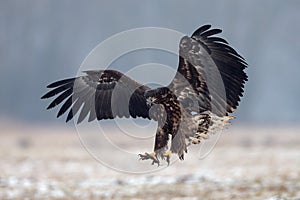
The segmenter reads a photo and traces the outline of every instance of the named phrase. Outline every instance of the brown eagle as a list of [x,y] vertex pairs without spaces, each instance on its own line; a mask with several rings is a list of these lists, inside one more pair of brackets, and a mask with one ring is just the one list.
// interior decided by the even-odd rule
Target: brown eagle
[[[181,40],[179,46],[179,63],[177,73],[169,85],[154,89],[133,80],[120,72],[113,70],[97,70],[85,71],[86,75],[57,81],[46,87],[52,89],[40,98],[45,99],[58,95],[50,104],[47,109],[50,109],[62,103],[57,115],[58,118],[68,110],[66,121],[70,120],[79,112],[77,123],[82,122],[88,115],[88,121],[110,119],[117,117],[140,117],[154,120],[158,122],[158,126],[155,138],[154,153],[139,154],[141,160],[149,159],[158,164],[162,158],[169,163],[171,154],[176,153],[182,161],[188,145],[197,144],[203,139],[208,139],[208,135],[224,128],[233,117],[229,115],[236,109],[239,103],[247,77],[245,70],[247,64],[242,56],[237,53],[228,43],[225,39],[213,35],[223,32],[219,29],[211,29],[211,25],[204,25],[196,30],[191,37],[185,35]],[[172,139],[170,147],[167,147],[170,135]]]

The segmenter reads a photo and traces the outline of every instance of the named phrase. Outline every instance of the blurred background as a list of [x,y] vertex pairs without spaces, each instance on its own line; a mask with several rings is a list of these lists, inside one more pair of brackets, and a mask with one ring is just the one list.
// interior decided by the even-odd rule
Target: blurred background
[[[299,100],[300,96],[299,84],[300,62],[299,58],[300,49],[297,37],[300,33],[300,26],[299,22],[300,14],[300,1],[251,1],[247,2],[233,1],[191,1],[187,3],[183,1],[165,1],[161,2],[151,1],[88,1],[67,1],[29,0],[25,1],[3,0],[0,3],[0,64],[1,68],[0,81],[0,117],[6,119],[24,121],[29,123],[48,122],[58,122],[52,115],[45,111],[47,102],[40,100],[40,96],[46,92],[46,85],[55,80],[76,75],[78,69],[87,54],[98,44],[112,35],[129,29],[141,27],[162,27],[176,30],[189,35],[197,28],[206,23],[211,23],[214,27],[221,28],[223,32],[221,36],[226,38],[245,58],[249,65],[247,72],[249,76],[249,81],[246,85],[245,95],[237,112],[238,122],[263,125],[268,124],[298,124],[300,120],[298,112],[300,108]],[[139,63],[158,62],[162,56],[157,53],[146,52],[143,56],[134,56],[129,59],[122,60],[123,66],[110,66],[124,72]],[[165,56],[165,61],[177,67],[177,57]]]
[[[281,1],[267,0],[254,0],[250,1],[230,0],[225,1],[215,0],[207,1],[191,0],[187,1],[177,0],[154,1],[150,0],[111,1],[55,0],[0,0],[0,124],[1,130],[0,199],[11,199],[24,197],[49,199],[100,198],[145,198],[157,193],[159,198],[164,191],[166,198],[173,197],[213,198],[250,199],[254,197],[275,198],[300,196],[300,184],[300,151],[299,147],[300,97],[300,43],[298,37],[300,33],[300,1],[292,0]],[[209,157],[203,160],[193,160],[192,156],[183,162],[175,164],[155,175],[135,176],[117,173],[95,162],[82,147],[76,136],[73,122],[66,124],[63,119],[56,120],[56,110],[49,112],[45,110],[49,102],[40,99],[49,83],[63,78],[75,76],[81,64],[90,51],[101,42],[113,35],[129,29],[144,27],[159,27],[172,29],[190,35],[196,28],[207,23],[212,24],[214,28],[220,28],[224,31],[220,36],[225,38],[246,60],[249,66],[247,70],[249,80],[246,84],[244,96],[236,113],[237,119]],[[140,64],[155,62],[177,67],[177,56],[149,50],[128,54],[108,67],[125,72]],[[132,152],[141,153],[135,148]],[[145,192],[133,190],[137,188]]]

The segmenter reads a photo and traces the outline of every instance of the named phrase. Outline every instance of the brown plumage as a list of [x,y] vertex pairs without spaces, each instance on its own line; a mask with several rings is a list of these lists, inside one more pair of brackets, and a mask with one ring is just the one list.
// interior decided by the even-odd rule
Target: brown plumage
[[[248,78],[244,71],[247,65],[243,57],[238,54],[225,40],[214,35],[220,33],[221,29],[210,29],[212,25],[204,25],[195,31],[191,37],[185,36],[180,40],[179,57],[179,64],[177,73],[172,81],[168,86],[154,89],[133,80],[120,72],[113,70],[99,70],[85,71],[86,75],[54,82],[46,87],[52,89],[41,98],[49,98],[58,95],[50,104],[47,109],[53,108],[64,101],[57,115],[59,117],[68,111],[66,121],[71,120],[81,109],[76,123],[82,122],[88,115],[88,121],[110,119],[117,117],[141,117],[156,120],[158,124],[155,140],[154,153],[139,154],[142,160],[152,159],[153,163],[159,163],[159,158],[167,158],[168,163],[171,153],[177,153],[180,159],[184,159],[184,152],[187,152],[187,146],[192,143],[197,144],[203,139],[227,125],[232,117],[228,115],[233,112],[237,107],[243,92],[244,85]],[[170,134],[172,138],[170,152],[167,146]]]

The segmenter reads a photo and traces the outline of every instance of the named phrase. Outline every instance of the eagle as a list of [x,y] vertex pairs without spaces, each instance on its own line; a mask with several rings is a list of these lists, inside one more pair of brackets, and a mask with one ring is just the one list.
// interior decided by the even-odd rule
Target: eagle
[[230,120],[234,118],[231,114],[235,111],[243,95],[245,82],[249,79],[245,71],[248,66],[244,58],[232,48],[226,40],[215,35],[222,32],[222,29],[213,28],[208,24],[200,27],[190,36],[183,36],[179,43],[179,62],[176,74],[168,86],[153,88],[136,81],[118,71],[109,69],[105,70],[94,70],[84,71],[85,75],[53,82],[47,86],[50,90],[40,98],[44,99],[56,97],[46,109],[61,105],[56,117],[61,117],[66,111],[66,123],[78,114],[77,123],[82,122],[86,117],[88,121],[112,119],[117,117],[134,118],[139,117],[157,121],[157,130],[155,135],[154,150],[150,153],[138,154],[141,160],[149,160],[159,165],[163,159],[169,164],[171,155],[176,153],[182,161],[188,146],[192,144],[198,144],[203,140],[230,124]]

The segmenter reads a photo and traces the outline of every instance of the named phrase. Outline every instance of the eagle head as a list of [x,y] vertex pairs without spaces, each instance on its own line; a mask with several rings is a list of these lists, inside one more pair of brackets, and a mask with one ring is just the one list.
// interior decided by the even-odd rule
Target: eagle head
[[169,89],[170,88],[164,87],[160,87],[162,88],[159,88],[151,90],[146,90],[144,94],[144,95],[146,99],[147,105],[150,107],[155,104],[163,104],[167,99],[166,97],[172,93]]
[[159,97],[158,95],[158,91],[157,90],[159,89],[155,89],[153,90],[146,90],[144,94],[145,98],[146,98],[146,102],[148,106],[149,107],[154,106],[152,105],[157,104],[157,101]]

